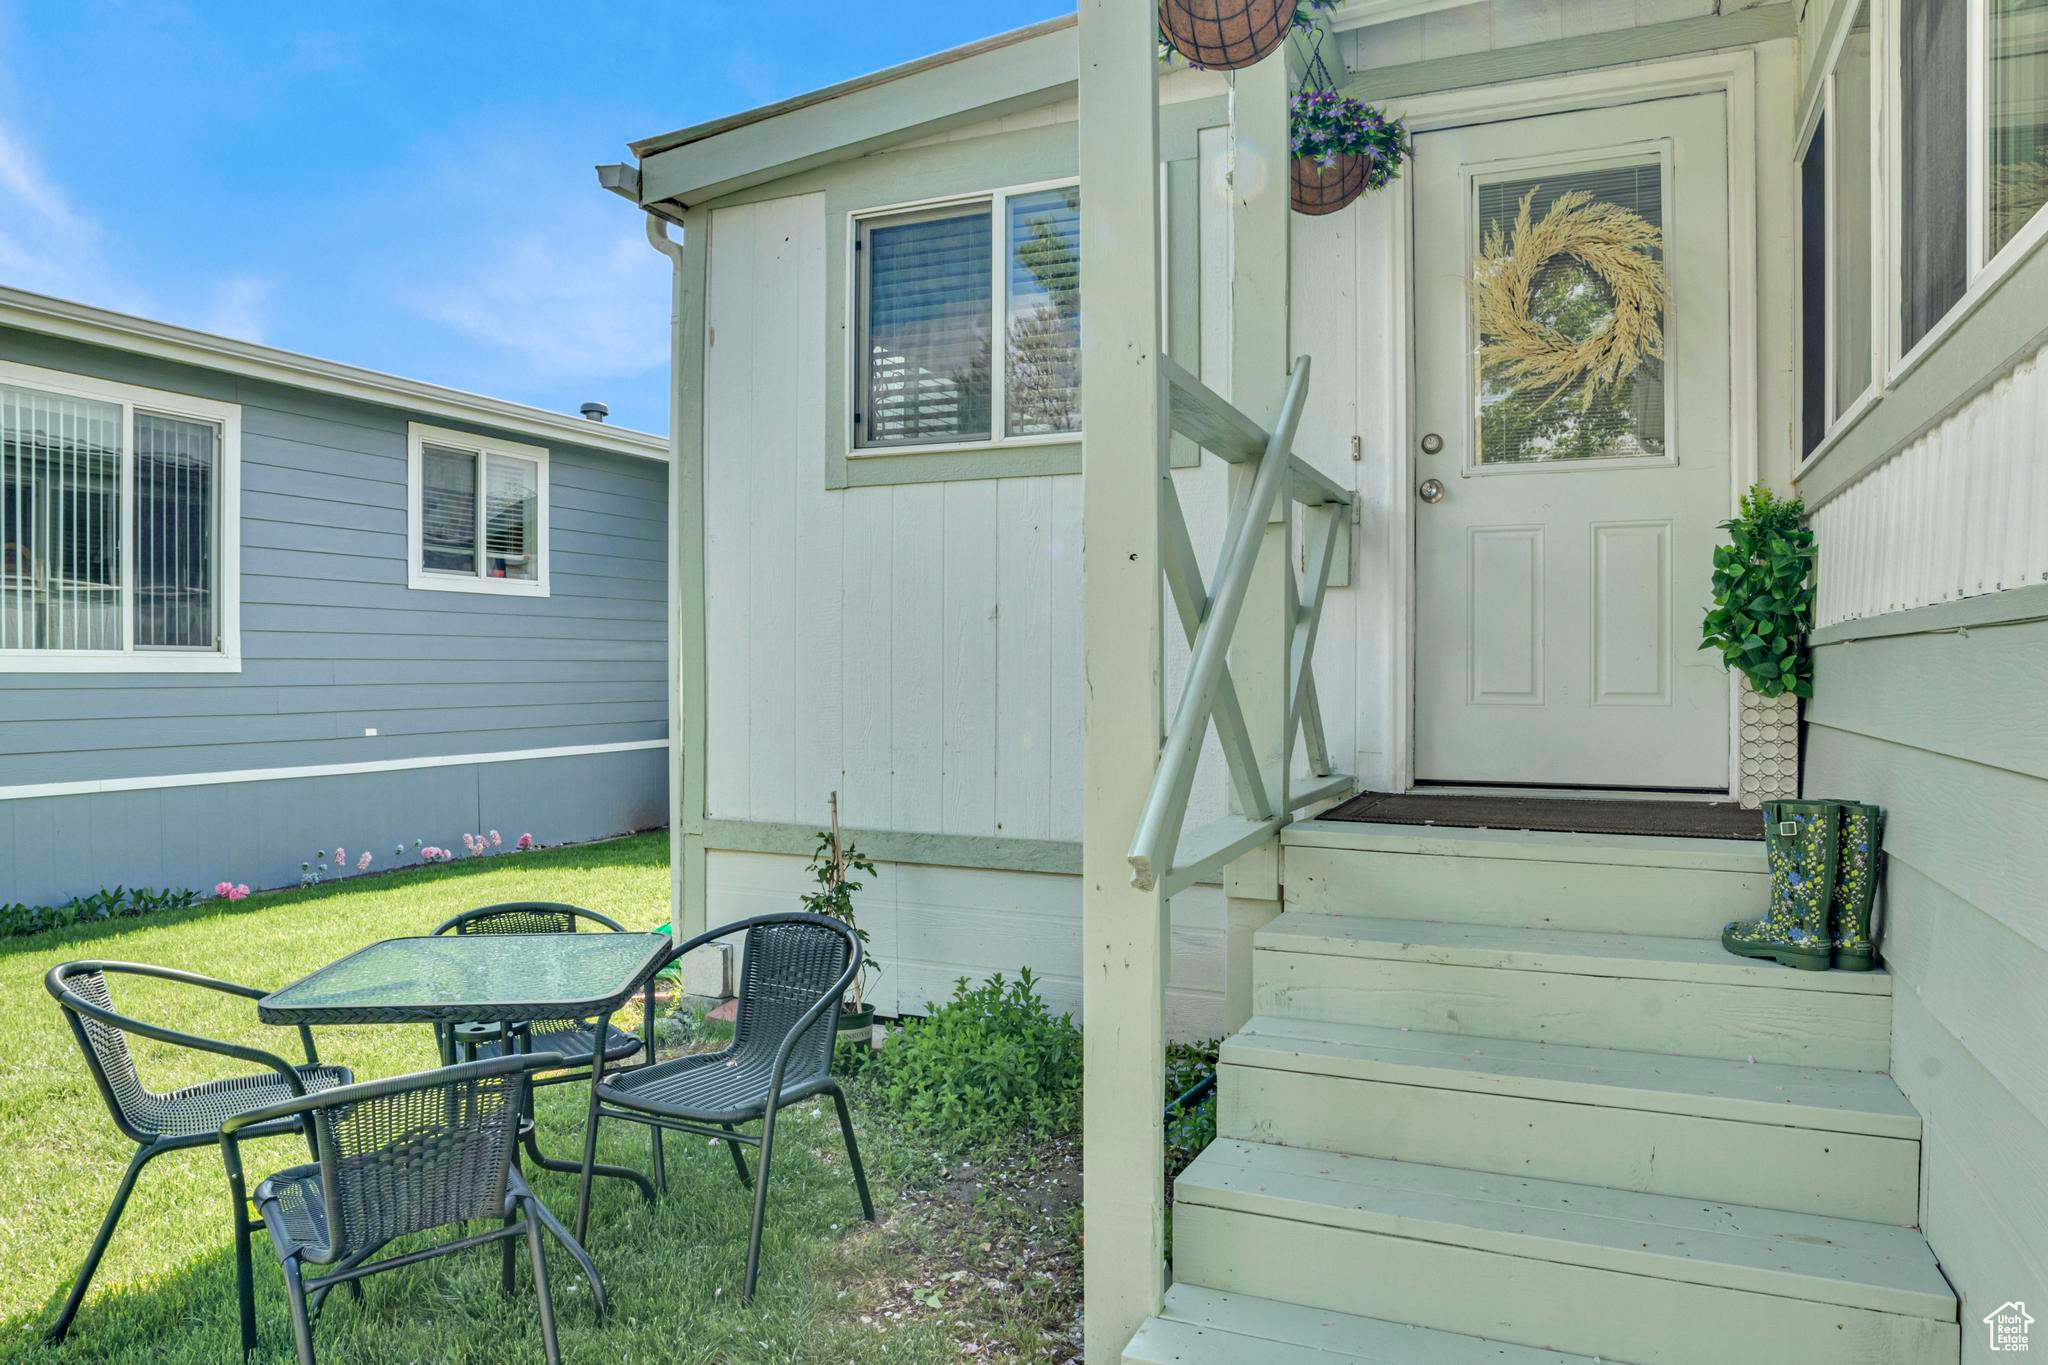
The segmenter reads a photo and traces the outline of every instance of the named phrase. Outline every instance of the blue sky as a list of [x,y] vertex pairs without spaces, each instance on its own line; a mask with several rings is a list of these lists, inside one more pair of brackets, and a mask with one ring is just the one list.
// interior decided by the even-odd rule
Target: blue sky
[[628,159],[625,141],[709,119],[1072,9],[1071,0],[785,0],[781,3],[542,3],[538,0],[278,3],[235,0],[0,0],[0,283],[569,412],[589,397],[609,402],[615,423],[666,429],[666,263],[645,244],[637,211],[595,186],[593,164]]

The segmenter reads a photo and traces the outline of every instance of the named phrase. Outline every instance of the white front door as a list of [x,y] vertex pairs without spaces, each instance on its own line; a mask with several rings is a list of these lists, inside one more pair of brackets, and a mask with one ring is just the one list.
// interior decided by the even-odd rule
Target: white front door
[[[1714,93],[1418,134],[1414,153],[1415,478],[1415,779],[1420,782],[1725,791],[1729,783],[1729,685],[1714,653],[1696,651],[1716,536],[1731,507],[1728,167],[1723,96]],[[1472,277],[1489,230],[1514,250],[1516,213],[1526,198],[1536,226],[1559,198],[1578,190],[1660,227],[1669,294],[1663,314],[1664,354],[1584,400],[1583,384],[1518,381],[1498,358],[1483,362]],[[1522,337],[1584,339],[1610,323],[1614,296],[1596,272],[1570,254],[1553,257],[1533,277]]]

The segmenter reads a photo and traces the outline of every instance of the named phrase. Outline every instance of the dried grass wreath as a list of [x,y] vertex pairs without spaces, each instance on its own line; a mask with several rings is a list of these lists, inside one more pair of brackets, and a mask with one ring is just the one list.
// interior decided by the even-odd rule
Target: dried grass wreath
[[[1578,384],[1581,409],[1589,407],[1600,391],[1630,376],[1645,360],[1663,355],[1661,313],[1669,292],[1663,264],[1650,252],[1660,244],[1660,230],[1621,205],[1596,201],[1584,190],[1561,195],[1538,222],[1530,222],[1534,188],[1523,199],[1509,236],[1497,224],[1488,230],[1474,265],[1475,314],[1482,337],[1481,363],[1511,382],[1561,390]],[[1548,263],[1565,254],[1579,258],[1612,294],[1613,308],[1605,324],[1577,341],[1530,316],[1531,295],[1539,274]]]

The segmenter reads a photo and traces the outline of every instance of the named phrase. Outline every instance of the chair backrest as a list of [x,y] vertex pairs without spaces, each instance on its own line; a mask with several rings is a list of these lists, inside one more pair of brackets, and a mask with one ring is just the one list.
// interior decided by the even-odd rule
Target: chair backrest
[[542,902],[513,902],[477,908],[451,918],[436,929],[434,934],[537,934],[578,932],[578,920],[586,920],[614,933],[625,931],[620,923],[596,911],[562,903]]
[[859,947],[849,927],[815,915],[790,915],[755,924],[746,934],[733,1047],[736,1052],[760,1051],[772,1054],[806,1011],[824,997],[831,1002],[792,1047],[784,1073],[784,1086],[829,1075],[837,1023],[836,1017],[848,969]]
[[[56,995],[95,1080],[117,1124],[128,1134],[146,1139],[153,1133],[150,1110],[156,1096],[141,1081],[125,1033],[118,1027],[76,1008],[63,994]],[[66,963],[51,974],[66,993],[91,1006],[110,1013],[115,1012],[106,973],[90,963]]]
[[319,1141],[322,1193],[329,1212],[329,1252],[342,1260],[403,1236],[472,1219],[501,1217],[530,1072],[560,1060],[549,1053],[508,1057],[351,1089],[385,1091],[362,1099],[341,1090],[313,1110]]

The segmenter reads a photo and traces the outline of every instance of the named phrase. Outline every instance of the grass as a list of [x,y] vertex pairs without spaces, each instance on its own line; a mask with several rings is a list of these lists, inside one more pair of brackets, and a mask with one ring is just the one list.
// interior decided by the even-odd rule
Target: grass
[[[142,1360],[167,1365],[232,1360],[236,1336],[226,1185],[214,1148],[159,1157],[144,1173],[67,1345],[53,1352],[39,1336],[74,1276],[132,1147],[114,1128],[41,977],[55,963],[84,956],[157,962],[261,986],[279,986],[376,939],[425,933],[457,910],[510,899],[562,899],[606,912],[632,928],[654,928],[668,916],[665,834],[361,878],[135,921],[83,926],[0,945],[0,1152],[0,1359],[50,1362]],[[668,1141],[669,1195],[651,1208],[624,1182],[599,1180],[589,1239],[613,1305],[601,1324],[567,1255],[549,1255],[567,1361],[772,1362],[1068,1358],[1073,1294],[1047,1291],[1073,1241],[1056,1208],[987,1184],[953,1199],[930,1154],[910,1147],[854,1086],[856,1121],[884,1226],[864,1225],[828,1102],[793,1109],[779,1135],[760,1291],[753,1307],[737,1304],[750,1207],[724,1152],[679,1136]],[[314,1326],[323,1362],[479,1362],[541,1358],[530,1280],[509,1301],[499,1293],[495,1252],[478,1252],[374,1277],[361,1304],[337,1294]],[[258,1025],[246,1002],[156,983],[119,982],[118,1009],[295,1056],[292,1035]],[[427,1027],[366,1026],[317,1030],[322,1055],[367,1079],[422,1069],[435,1061]],[[262,1361],[290,1359],[281,1277],[259,1238],[257,1292]],[[573,1085],[540,1092],[543,1146],[559,1156],[578,1150],[584,1092]],[[139,1044],[144,1079],[161,1090],[219,1074],[219,1059]],[[599,1158],[644,1168],[649,1157],[644,1129],[607,1127]],[[302,1147],[282,1138],[250,1149],[251,1175],[304,1160]],[[534,1188],[565,1219],[574,1211],[575,1177],[536,1172]]]

